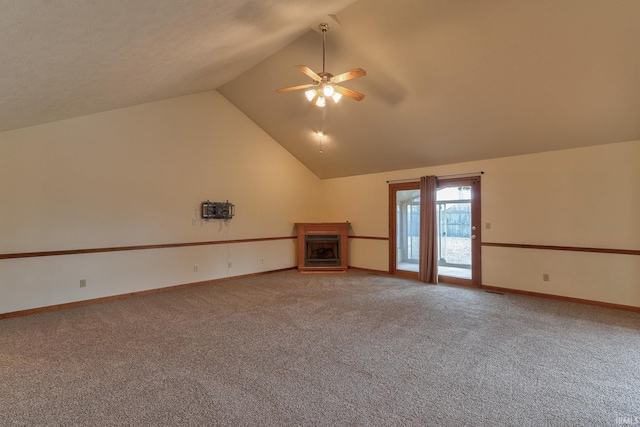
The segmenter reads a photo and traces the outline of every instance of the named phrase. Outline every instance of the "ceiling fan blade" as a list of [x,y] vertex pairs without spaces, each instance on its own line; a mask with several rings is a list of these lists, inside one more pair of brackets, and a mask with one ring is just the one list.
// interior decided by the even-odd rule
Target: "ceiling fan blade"
[[338,83],[366,75],[366,71],[360,68],[357,68],[352,70],[335,76],[330,79],[330,81],[334,83]]
[[303,65],[299,65],[295,67],[314,80],[319,82],[323,79],[316,73],[308,67]]
[[347,88],[341,86],[335,85],[334,90],[342,95],[355,100],[357,101],[361,101],[365,96],[365,95]]
[[312,88],[316,86],[315,84],[306,84],[302,85],[277,89],[276,90],[277,93],[281,93],[299,90]]

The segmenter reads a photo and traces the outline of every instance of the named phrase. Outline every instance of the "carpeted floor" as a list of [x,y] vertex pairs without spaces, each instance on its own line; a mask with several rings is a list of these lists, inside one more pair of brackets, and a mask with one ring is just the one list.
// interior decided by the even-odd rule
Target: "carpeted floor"
[[619,425],[626,421],[640,422],[640,314],[516,295],[500,295],[467,288],[427,285],[415,281],[353,272],[343,275],[303,275],[289,271],[0,321],[0,425],[130,426],[189,425],[254,426],[325,425],[384,426]]

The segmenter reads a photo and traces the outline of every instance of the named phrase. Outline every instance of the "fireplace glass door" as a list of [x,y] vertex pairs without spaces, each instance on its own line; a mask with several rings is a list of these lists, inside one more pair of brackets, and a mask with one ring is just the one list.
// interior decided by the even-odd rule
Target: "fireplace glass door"
[[306,243],[305,258],[305,266],[336,266],[340,265],[340,235],[307,235],[305,238]]

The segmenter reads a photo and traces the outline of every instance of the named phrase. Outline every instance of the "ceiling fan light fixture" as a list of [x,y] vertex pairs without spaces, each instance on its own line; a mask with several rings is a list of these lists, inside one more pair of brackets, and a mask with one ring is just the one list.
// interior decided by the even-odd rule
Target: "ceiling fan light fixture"
[[316,90],[312,89],[305,91],[305,96],[311,103],[313,100],[316,96]]
[[320,23],[319,28],[323,35],[322,52],[322,72],[318,74],[305,65],[296,65],[297,69],[312,79],[313,83],[294,86],[276,89],[276,92],[280,93],[299,90],[305,90],[305,96],[314,106],[323,107],[326,105],[326,98],[332,98],[335,104],[344,96],[359,101],[363,99],[364,95],[355,91],[346,88],[340,85],[340,83],[366,75],[365,70],[358,68],[334,76],[334,75],[325,71],[326,34],[330,26],[326,23]]

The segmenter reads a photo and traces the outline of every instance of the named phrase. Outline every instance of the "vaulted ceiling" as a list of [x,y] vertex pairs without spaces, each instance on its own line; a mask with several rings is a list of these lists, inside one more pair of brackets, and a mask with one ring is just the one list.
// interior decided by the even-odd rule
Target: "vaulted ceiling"
[[[0,130],[7,130],[207,90],[216,89],[322,179],[327,178],[427,166],[640,139],[640,0],[325,0],[318,2],[302,0],[197,0],[178,2],[171,0],[111,0],[99,3],[74,0],[25,0],[0,4]],[[333,75],[361,66],[368,74],[343,84],[366,95],[361,103],[343,98],[339,104],[313,108],[301,92],[277,94],[274,89],[311,82],[293,66],[303,64],[322,71],[322,35],[310,29],[328,14],[335,14],[341,25],[327,35],[326,67]],[[314,132],[326,133],[321,140]]]
[[354,0],[179,0],[17,0],[0,2],[0,131],[19,128],[199,92],[216,89],[244,72],[308,31],[312,21],[350,5]]

